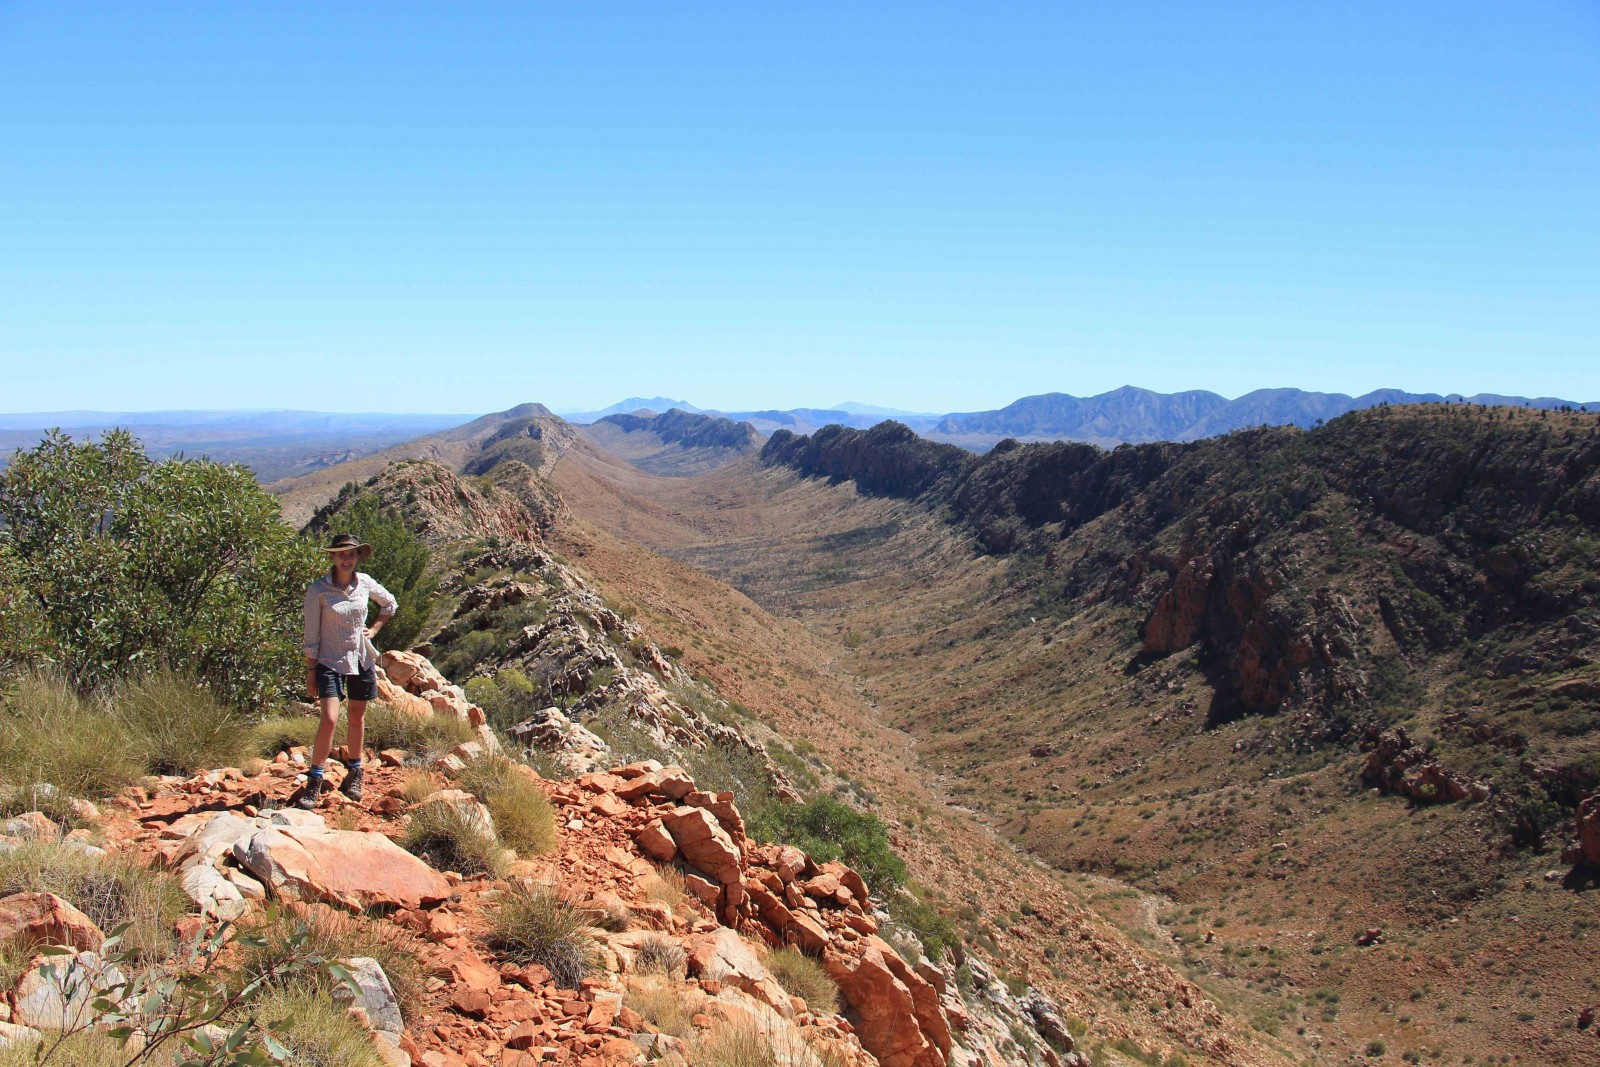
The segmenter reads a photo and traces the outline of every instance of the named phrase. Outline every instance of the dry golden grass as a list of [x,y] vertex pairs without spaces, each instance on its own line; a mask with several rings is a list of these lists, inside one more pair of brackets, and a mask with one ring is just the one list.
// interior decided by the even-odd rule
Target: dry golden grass
[[555,812],[543,790],[526,768],[520,768],[507,757],[492,755],[472,761],[458,777],[456,785],[476,796],[490,810],[500,839],[505,845],[525,855],[543,854],[552,850],[556,842]]
[[825,972],[817,961],[791,948],[778,948],[769,953],[765,961],[768,971],[788,993],[804,1000],[812,1011],[823,1014],[837,1012],[839,1004],[839,992],[837,984]]
[[636,1011],[660,1032],[679,1037],[686,1035],[692,1028],[692,1017],[698,1009],[698,1001],[703,995],[692,994],[675,980],[664,976],[652,975],[643,978],[628,987],[624,1000],[625,1005]]
[[418,771],[411,774],[402,782],[400,796],[408,804],[416,804],[430,796],[439,790],[439,784],[430,773],[423,771]]
[[681,908],[688,901],[688,889],[682,873],[674,867],[658,867],[656,872],[646,877],[643,886],[647,899],[666,904],[675,910]]
[[[263,974],[276,964],[297,954],[291,940],[303,925],[307,936],[298,950],[299,955],[313,954],[331,960],[368,957],[377,961],[389,979],[402,1013],[408,1020],[416,1015],[425,993],[426,975],[415,938],[393,923],[366,921],[322,905],[288,905],[281,911],[275,924],[267,927],[260,918],[244,926],[245,933],[264,939],[265,945],[243,949],[240,962],[245,975]],[[290,985],[305,983],[305,975],[296,975],[287,980]],[[320,980],[312,984],[323,989],[328,983]]]

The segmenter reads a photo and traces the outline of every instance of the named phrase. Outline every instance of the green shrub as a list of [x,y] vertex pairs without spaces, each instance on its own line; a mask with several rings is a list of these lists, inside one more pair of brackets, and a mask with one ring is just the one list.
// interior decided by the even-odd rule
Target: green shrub
[[22,675],[12,683],[0,708],[0,778],[19,787],[48,782],[66,794],[87,797],[106,797],[136,780],[145,771],[133,754],[122,723],[109,714],[101,700],[81,695],[59,676],[35,672]]
[[839,993],[837,985],[824,971],[818,962],[792,948],[780,948],[770,952],[764,964],[785,991],[804,1000],[813,1012],[826,1014],[838,1011]]
[[[246,467],[183,459],[153,462],[129,433],[111,430],[95,442],[78,443],[55,431],[35,449],[17,452],[0,478],[0,569],[9,592],[0,596],[0,607],[33,629],[37,653],[83,691],[103,685],[130,671],[165,663],[205,680],[225,702],[244,708],[260,707],[300,674],[299,623],[305,588],[325,566],[325,558],[284,523],[278,503],[261,490]],[[33,600],[25,613],[18,611],[18,590]]]
[[0,854],[0,897],[20,892],[51,892],[71,903],[107,932],[124,923],[131,924],[122,941],[139,961],[154,963],[169,956],[175,945],[174,922],[190,910],[190,902],[175,879],[118,856],[94,856],[55,842],[29,842]]
[[828,795],[820,795],[802,804],[774,803],[757,812],[750,822],[750,835],[755,839],[795,845],[805,851],[818,863],[841,860],[856,870],[876,893],[883,895],[906,882],[907,874],[904,862],[891,850],[886,829],[878,816],[857,810]]
[[470,762],[458,777],[456,785],[477,797],[490,811],[502,844],[524,854],[542,854],[552,850],[556,843],[555,813],[545,794],[526,768],[521,768],[504,756],[490,755]]
[[437,869],[455,871],[464,875],[479,874],[500,877],[505,872],[506,864],[501,843],[453,804],[446,803],[424,804],[412,812],[405,831],[399,843],[407,850],[424,859]]
[[504,667],[491,678],[481,676],[468,679],[464,686],[468,699],[483,709],[490,726],[503,735],[507,735],[511,729],[545,704],[538,689],[520,669]]
[[335,984],[326,973],[290,974],[273,980],[270,976],[283,974],[286,962],[309,955],[335,961],[361,957],[375,959],[391,982],[401,1014],[409,1021],[416,1016],[426,992],[426,975],[414,937],[392,924],[363,921],[326,907],[288,905],[285,911],[269,921],[263,918],[240,927],[246,943],[240,957],[241,974],[247,978],[269,977],[269,984],[311,985],[330,995]]
[[262,1019],[283,1020],[284,1026],[273,1034],[291,1053],[290,1062],[299,1067],[385,1067],[385,1062],[374,1047],[371,1031],[350,1016],[345,1006],[335,1003],[326,991],[309,986],[284,986],[273,989],[251,1004],[251,1014]]
[[[382,507],[376,493],[358,489],[351,495],[342,494],[331,507],[316,514],[306,529],[317,536],[344,531],[373,546],[372,556],[360,566],[398,599],[399,610],[383,627],[375,643],[382,649],[407,649],[419,635],[431,612],[438,580],[430,569],[431,550],[409,529],[396,511]],[[375,618],[377,606],[373,603],[370,614]]]
[[914,883],[909,883],[898,891],[887,894],[887,906],[892,921],[910,931],[921,944],[928,958],[936,963],[942,960],[947,950],[954,950],[961,942],[953,922],[926,900],[922,888]]
[[598,948],[588,931],[588,915],[561,899],[547,887],[518,884],[507,891],[490,913],[487,941],[492,949],[509,959],[525,963],[537,963],[545,967],[561,987],[574,988],[598,966]]
[[132,755],[149,773],[187,775],[206,769],[239,765],[255,753],[251,723],[236,711],[221,704],[213,693],[183,675],[163,667],[149,673],[119,680],[110,697],[115,716],[121,721]]

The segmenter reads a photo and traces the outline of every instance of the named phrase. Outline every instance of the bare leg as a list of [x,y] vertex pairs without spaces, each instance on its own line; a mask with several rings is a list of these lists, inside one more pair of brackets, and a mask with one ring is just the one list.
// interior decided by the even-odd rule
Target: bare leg
[[329,754],[333,736],[339,713],[340,700],[336,697],[323,697],[319,699],[320,711],[320,719],[313,747],[311,766],[321,767]]
[[347,738],[346,746],[348,759],[362,759],[364,744],[364,715],[368,701],[352,699],[348,703]]

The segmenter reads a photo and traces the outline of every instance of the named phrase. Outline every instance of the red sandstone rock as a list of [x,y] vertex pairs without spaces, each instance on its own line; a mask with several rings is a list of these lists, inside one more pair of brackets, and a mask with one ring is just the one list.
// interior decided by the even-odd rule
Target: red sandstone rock
[[741,881],[741,855],[736,845],[712,814],[704,809],[685,807],[678,807],[666,815],[662,821],[686,860],[725,886],[737,884]]
[[677,855],[677,845],[672,837],[667,831],[660,819],[651,822],[636,832],[635,839],[642,852],[654,859],[663,862],[671,861]]
[[0,946],[25,950],[42,945],[67,946],[80,951],[98,951],[105,938],[95,923],[70,903],[54,894],[29,892],[16,894],[0,899]]
[[844,998],[862,1020],[858,1032],[864,1046],[878,1059],[882,1067],[944,1067],[950,1047],[949,1029],[939,1005],[937,991],[909,968],[887,944],[874,937],[861,942],[863,949],[859,957],[831,948],[822,955],[823,969],[836,981]]
[[440,874],[381,834],[324,829],[310,826],[274,826],[263,829],[233,849],[236,859],[275,893],[300,899],[327,901],[360,912],[372,907],[414,908],[436,903],[451,897],[451,886]]

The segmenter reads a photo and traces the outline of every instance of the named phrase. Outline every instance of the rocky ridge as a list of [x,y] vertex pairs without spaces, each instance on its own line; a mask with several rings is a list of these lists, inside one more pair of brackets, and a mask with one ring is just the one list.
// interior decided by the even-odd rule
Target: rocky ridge
[[[326,815],[287,808],[303,776],[304,749],[291,749],[248,769],[226,768],[123,792],[100,831],[109,849],[175,873],[199,913],[180,922],[191,934],[216,921],[245,919],[267,900],[337,910],[395,927],[421,957],[430,980],[424,1006],[408,1024],[402,1022],[375,960],[346,961],[359,973],[353,1001],[388,1061],[442,1067],[533,1064],[539,1062],[626,1063],[652,1056],[680,1063],[695,1036],[661,1033],[632,1008],[630,997],[654,980],[638,963],[647,942],[677,946],[686,964],[675,993],[693,1005],[696,1033],[734,1024],[752,1025],[798,1064],[885,1064],[897,1067],[1019,1062],[1014,1024],[1031,1026],[1043,1063],[1073,1063],[1072,1040],[1053,1005],[1041,997],[966,1005],[948,967],[905,958],[880,935],[884,918],[858,874],[840,863],[816,864],[798,848],[752,843],[731,794],[702,792],[682,769],[645,761],[553,783],[518,765],[547,795],[557,814],[558,842],[553,854],[515,861],[507,881],[434,870],[395,844],[412,812],[430,804],[474,802],[448,785],[465,764],[485,754],[471,741],[424,767],[409,753],[370,754],[369,803],[359,806],[333,793]],[[601,967],[575,989],[563,987],[542,967],[499,960],[484,941],[485,916],[513,883],[546,886],[608,923],[587,933],[598,942]],[[67,944],[100,989],[116,986],[97,958],[102,933],[69,903],[44,893],[0,898],[0,943],[16,946]],[[1,1042],[69,1019],[71,985],[53,981],[36,963],[6,996]],[[794,946],[819,960],[844,997],[844,1015],[789,995],[761,962],[767,949]],[[690,895],[674,904],[650,889],[665,869],[679,870]],[[416,802],[405,801],[404,785],[421,775],[444,787]],[[409,658],[399,662],[425,673],[431,666]]]

